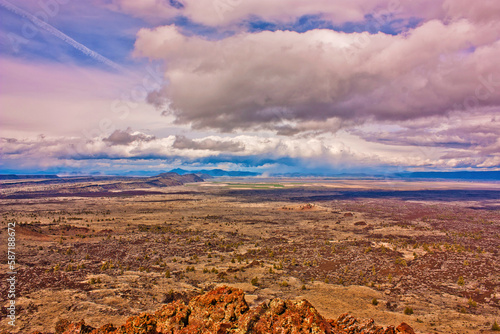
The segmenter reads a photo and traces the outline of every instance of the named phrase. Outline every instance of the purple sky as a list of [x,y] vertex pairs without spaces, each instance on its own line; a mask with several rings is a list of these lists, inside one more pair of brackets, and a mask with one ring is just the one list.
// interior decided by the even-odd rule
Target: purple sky
[[500,0],[430,0],[415,1],[327,0],[22,0],[18,1],[0,0],[0,111],[0,173],[58,173],[151,174],[179,167],[187,169],[220,168],[276,173],[291,172],[389,172],[407,170],[500,170]]

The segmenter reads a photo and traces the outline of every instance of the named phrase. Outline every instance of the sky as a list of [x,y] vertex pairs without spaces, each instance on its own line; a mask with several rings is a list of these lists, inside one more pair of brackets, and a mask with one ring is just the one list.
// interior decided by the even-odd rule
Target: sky
[[131,175],[152,175],[179,167],[190,170],[216,168],[259,172],[268,175],[288,173],[316,173],[320,174],[363,173],[381,174],[408,171],[500,170],[500,2],[495,0],[468,1],[464,0],[180,0],[0,0],[0,173],[29,174],[33,173]]

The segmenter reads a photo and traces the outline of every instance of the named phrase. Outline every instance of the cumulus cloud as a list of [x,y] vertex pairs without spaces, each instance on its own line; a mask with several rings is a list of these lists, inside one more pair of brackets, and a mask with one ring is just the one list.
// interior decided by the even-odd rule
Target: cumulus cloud
[[[0,165],[4,170],[18,164],[18,170],[23,167],[19,163],[42,169],[48,166],[71,166],[78,167],[89,166],[88,161],[95,161],[101,164],[114,164],[125,165],[127,160],[132,166],[137,161],[142,161],[153,168],[157,168],[165,162],[178,165],[199,165],[216,167],[220,168],[229,164],[234,168],[243,167],[256,167],[273,165],[277,172],[283,172],[283,167],[298,168],[317,168],[354,166],[361,168],[368,163],[381,163],[375,156],[356,152],[341,144],[328,144],[316,139],[300,139],[292,141],[287,141],[276,138],[261,138],[244,135],[233,138],[229,141],[222,138],[209,137],[200,139],[195,141],[178,136],[161,139],[157,138],[147,142],[132,142],[127,145],[121,145],[109,146],[103,139],[97,138],[92,141],[84,141],[74,138],[50,138],[42,140],[35,138],[14,141],[7,138],[1,138],[3,150]],[[222,145],[224,141],[233,144],[228,147],[239,151],[230,153],[227,145]],[[247,147],[241,147],[243,142],[252,144]],[[215,151],[215,146],[219,146],[220,151]]]
[[135,47],[135,55],[166,61],[167,67],[165,75],[169,82],[159,94],[171,102],[170,106],[179,123],[189,123],[195,128],[210,128],[226,131],[238,129],[263,128],[274,129],[284,134],[293,134],[301,130],[298,124],[304,122],[332,122],[377,120],[404,120],[446,114],[453,110],[500,105],[500,75],[497,64],[497,57],[500,52],[499,23],[473,24],[466,19],[447,24],[433,19],[403,35],[356,33],[349,34],[321,29],[299,33],[291,31],[243,33],[217,41],[208,40],[198,36],[184,36],[175,25],[140,30]]
[[[446,129],[433,128],[420,130],[407,128],[389,132],[371,132],[367,130],[353,135],[342,131],[333,138],[327,135],[310,137],[295,136],[290,138],[268,137],[247,134],[230,137],[207,136],[193,140],[180,135],[161,138],[149,136],[129,130],[106,137],[97,137],[91,140],[80,138],[39,137],[19,139],[1,138],[0,167],[4,169],[14,166],[19,169],[26,165],[43,167],[48,166],[81,166],[86,165],[81,161],[98,161],[113,165],[117,160],[124,166],[128,160],[132,165],[137,161],[142,161],[153,169],[166,163],[177,166],[184,165],[191,165],[219,167],[229,163],[241,167],[254,167],[270,165],[273,172],[281,172],[287,168],[309,170],[329,170],[371,168],[394,166],[405,168],[420,167],[435,168],[476,167],[500,168],[500,136],[493,136],[500,131],[496,125],[486,128],[473,122],[466,126],[457,125]],[[114,137],[115,144],[110,146],[109,137]]]
[[150,141],[155,139],[155,137],[147,135],[140,133],[133,133],[129,127],[126,131],[119,130],[115,130],[109,137],[103,139],[103,141],[108,143],[111,145],[127,145],[133,142],[138,141]]
[[289,22],[308,15],[318,15],[337,24],[362,21],[369,15],[374,17],[379,21],[390,19],[402,19],[416,17],[427,19],[454,19],[464,17],[478,21],[495,20],[500,12],[499,2],[495,0],[485,0],[478,2],[473,2],[465,0],[422,0],[418,1],[404,0],[383,0],[379,1],[361,0],[342,0],[338,1],[322,0],[276,0],[272,1],[264,0],[147,0],[140,1],[128,0],[112,0],[105,3],[108,8],[156,22],[182,15],[197,23],[212,26],[220,26],[237,25],[247,20],[258,19],[273,22]]
[[178,135],[173,143],[173,147],[177,149],[207,150],[212,151],[235,152],[242,151],[245,147],[240,143],[229,140],[221,141],[208,138],[201,140],[193,140],[183,136]]

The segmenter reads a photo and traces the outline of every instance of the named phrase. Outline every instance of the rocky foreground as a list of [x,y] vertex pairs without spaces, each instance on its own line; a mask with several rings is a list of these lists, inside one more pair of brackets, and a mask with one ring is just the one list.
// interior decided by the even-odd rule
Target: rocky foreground
[[[182,300],[177,300],[165,305],[153,314],[145,313],[128,319],[126,323],[118,327],[108,324],[96,329],[85,324],[84,320],[77,322],[71,322],[67,320],[61,320],[56,324],[55,334],[158,334],[197,334],[250,333],[281,333],[350,334],[358,333],[369,334],[414,334],[413,328],[404,323],[395,328],[391,326],[384,328],[375,324],[373,319],[361,321],[347,314],[343,314],[336,320],[328,320],[322,317],[312,305],[306,300],[296,301],[284,300],[277,298],[250,309],[245,301],[243,290],[224,286],[192,298],[187,305]],[[43,334],[38,331],[32,334]]]

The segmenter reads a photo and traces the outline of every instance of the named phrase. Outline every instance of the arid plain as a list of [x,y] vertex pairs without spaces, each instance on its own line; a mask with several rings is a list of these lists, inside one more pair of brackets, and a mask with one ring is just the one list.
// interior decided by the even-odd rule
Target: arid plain
[[[2,217],[2,240],[7,240],[7,223],[16,221],[17,297],[17,324],[14,331],[7,323],[6,296],[2,295],[2,319],[0,329],[20,333],[35,331],[53,331],[58,319],[84,320],[96,328],[106,323],[122,324],[129,316],[156,310],[164,303],[177,299],[185,299],[223,284],[243,289],[250,306],[270,298],[308,299],[324,317],[333,318],[347,312],[358,318],[374,318],[377,324],[387,325],[407,322],[419,333],[489,333],[494,322],[500,322],[500,192],[498,183],[437,181],[301,179],[222,179],[202,181],[196,178],[181,180],[181,184],[132,182],[128,179],[76,179],[69,183],[50,180],[3,180],[1,186],[0,213]],[[5,250],[0,254],[2,292],[7,290],[7,255]]]

